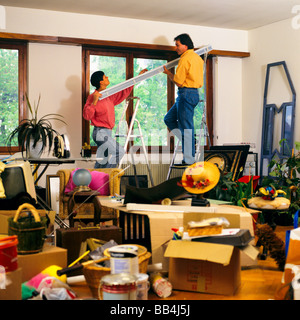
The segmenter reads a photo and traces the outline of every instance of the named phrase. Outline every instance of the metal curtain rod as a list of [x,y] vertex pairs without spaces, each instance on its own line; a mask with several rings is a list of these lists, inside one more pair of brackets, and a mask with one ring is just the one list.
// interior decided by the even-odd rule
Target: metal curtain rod
[[[151,77],[164,71],[164,70],[163,66],[164,66],[168,69],[170,69],[174,67],[178,64],[180,58],[177,58],[164,65],[158,67],[152,70],[148,71],[143,74],[137,76],[120,83],[102,91],[101,92],[102,96],[98,99],[101,100],[110,96],[118,92],[136,84]],[[212,50],[212,46],[208,45],[200,48],[194,51],[199,55],[202,55]]]

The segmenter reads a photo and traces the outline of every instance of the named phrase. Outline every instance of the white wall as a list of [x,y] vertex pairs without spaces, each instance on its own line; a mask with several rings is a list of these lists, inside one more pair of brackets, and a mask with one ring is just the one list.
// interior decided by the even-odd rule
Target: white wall
[[[5,32],[48,36],[58,36],[152,44],[167,45],[174,45],[173,37],[181,33],[186,32],[190,34],[196,46],[211,44],[213,49],[235,51],[248,51],[248,33],[244,31],[178,24],[99,16],[58,12],[41,10],[6,7],[6,27]],[[37,101],[39,94],[41,94],[40,116],[50,112],[55,112],[64,115],[67,127],[57,123],[53,123],[55,129],[62,133],[67,133],[70,139],[72,156],[78,158],[81,146],[81,50],[81,46],[29,43],[28,81],[30,101]],[[215,83],[218,88],[216,96],[216,116],[215,131],[218,135],[217,144],[231,141],[240,142],[242,137],[242,127],[237,125],[233,133],[232,129],[234,123],[241,124],[241,79],[242,71],[240,59],[224,58],[219,58]],[[47,174],[56,173],[57,167],[48,168]],[[79,163],[78,166],[91,166],[92,164],[85,164]],[[45,180],[40,180],[42,185]],[[227,123],[222,119],[226,119]]]
[[214,145],[221,145],[231,143],[239,143],[243,142],[242,131],[242,63],[243,59],[239,59],[226,57],[216,57],[214,60]]
[[32,103],[38,100],[39,94],[41,96],[39,117],[51,113],[57,113],[63,116],[63,120],[68,124],[66,125],[60,122],[52,121],[54,127],[59,133],[68,135],[68,137],[72,137],[71,143],[72,151],[74,157],[79,157],[81,145],[81,127],[82,123],[81,104],[81,53],[81,46],[76,46],[52,45],[36,43],[30,43],[28,53],[28,92]]
[[[260,155],[262,125],[263,99],[267,64],[282,61],[286,61],[287,66],[297,94],[300,87],[300,65],[299,61],[300,43],[300,29],[296,30],[292,28],[292,19],[289,19],[253,30],[249,32],[249,50],[251,54],[250,58],[243,60],[243,112],[242,117],[243,121],[242,130],[242,134],[243,138],[256,143],[258,151]],[[268,103],[276,103],[279,108],[281,103],[291,101],[291,97],[290,93],[287,89],[287,83],[282,72],[275,70],[271,75],[269,87]],[[299,104],[296,100],[295,134],[295,141],[300,141],[300,128],[299,123],[300,115]],[[280,136],[277,128],[276,137]]]
[[186,32],[190,34],[196,46],[207,44],[211,44],[214,49],[218,49],[240,51],[247,51],[247,32],[245,31],[204,27],[200,26],[169,23],[120,18],[92,15],[60,12],[10,7],[6,7],[6,32],[40,35],[61,36],[94,39],[128,42],[167,45],[174,45],[173,38],[180,33]]

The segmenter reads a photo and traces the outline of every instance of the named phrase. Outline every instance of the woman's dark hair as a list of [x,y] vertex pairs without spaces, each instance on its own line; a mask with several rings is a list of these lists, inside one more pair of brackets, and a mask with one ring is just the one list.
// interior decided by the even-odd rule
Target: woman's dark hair
[[181,44],[185,45],[189,48],[187,49],[194,49],[194,46],[193,42],[188,34],[184,33],[185,34],[181,34],[174,38],[174,41],[179,40]]
[[104,80],[103,79],[104,73],[103,71],[97,71],[93,73],[90,80],[91,84],[96,88],[97,91],[100,87],[100,81]]

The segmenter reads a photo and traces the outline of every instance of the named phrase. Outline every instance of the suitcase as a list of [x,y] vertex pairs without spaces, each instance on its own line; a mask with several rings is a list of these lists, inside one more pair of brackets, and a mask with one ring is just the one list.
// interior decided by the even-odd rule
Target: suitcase
[[113,225],[103,226],[87,228],[72,228],[66,229],[62,228],[56,229],[56,246],[67,249],[67,263],[68,265],[75,261],[79,257],[80,253],[81,244],[89,238],[93,238],[105,241],[115,240],[114,241],[119,244],[122,244],[122,229],[118,227]]

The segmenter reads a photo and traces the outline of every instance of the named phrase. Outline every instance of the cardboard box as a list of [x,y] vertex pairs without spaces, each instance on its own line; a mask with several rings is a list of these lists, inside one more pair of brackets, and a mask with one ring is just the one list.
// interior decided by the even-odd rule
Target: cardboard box
[[218,294],[227,295],[233,295],[239,286],[241,281],[240,269],[240,254],[239,249],[232,246],[216,244],[202,243],[187,241],[176,241],[172,240],[166,249],[165,256],[170,258],[169,263],[169,273],[168,277],[174,289],[180,290]]
[[[187,226],[188,221],[202,221],[200,220],[211,218],[212,216],[217,217],[223,217],[227,219],[230,224],[228,228],[248,229],[252,237],[254,237],[253,221],[251,214],[241,207],[236,206],[224,205],[215,207],[215,210],[213,214],[209,212],[205,213],[206,212],[185,212],[183,216],[183,225],[186,232]],[[241,267],[247,267],[257,265],[257,260],[252,253],[254,252],[251,248],[246,248],[249,250],[242,250],[241,255]],[[249,243],[254,245],[254,239]],[[253,252],[249,254],[250,249]]]
[[22,283],[22,270],[23,269],[19,268],[17,270],[10,272],[8,272],[4,275],[6,275],[6,285],[5,289],[0,289],[0,300],[21,300],[22,298],[22,291],[21,287]]
[[[241,282],[241,262],[240,255],[241,251],[254,261],[257,258],[258,252],[253,246],[248,244],[242,248],[229,245],[181,240],[172,240],[169,243],[164,256],[169,258],[169,279],[174,289],[199,292],[227,295],[233,295],[238,288]],[[183,214],[183,224],[186,231],[188,221],[202,221],[200,220],[211,218],[215,213],[187,212]],[[241,228],[240,215],[232,213],[219,213],[218,216],[226,218],[230,223],[230,228]]]
[[42,252],[34,254],[18,255],[18,266],[22,268],[22,283],[29,280],[51,265],[55,265],[63,268],[67,267],[67,250],[62,248],[56,247],[45,242]]

